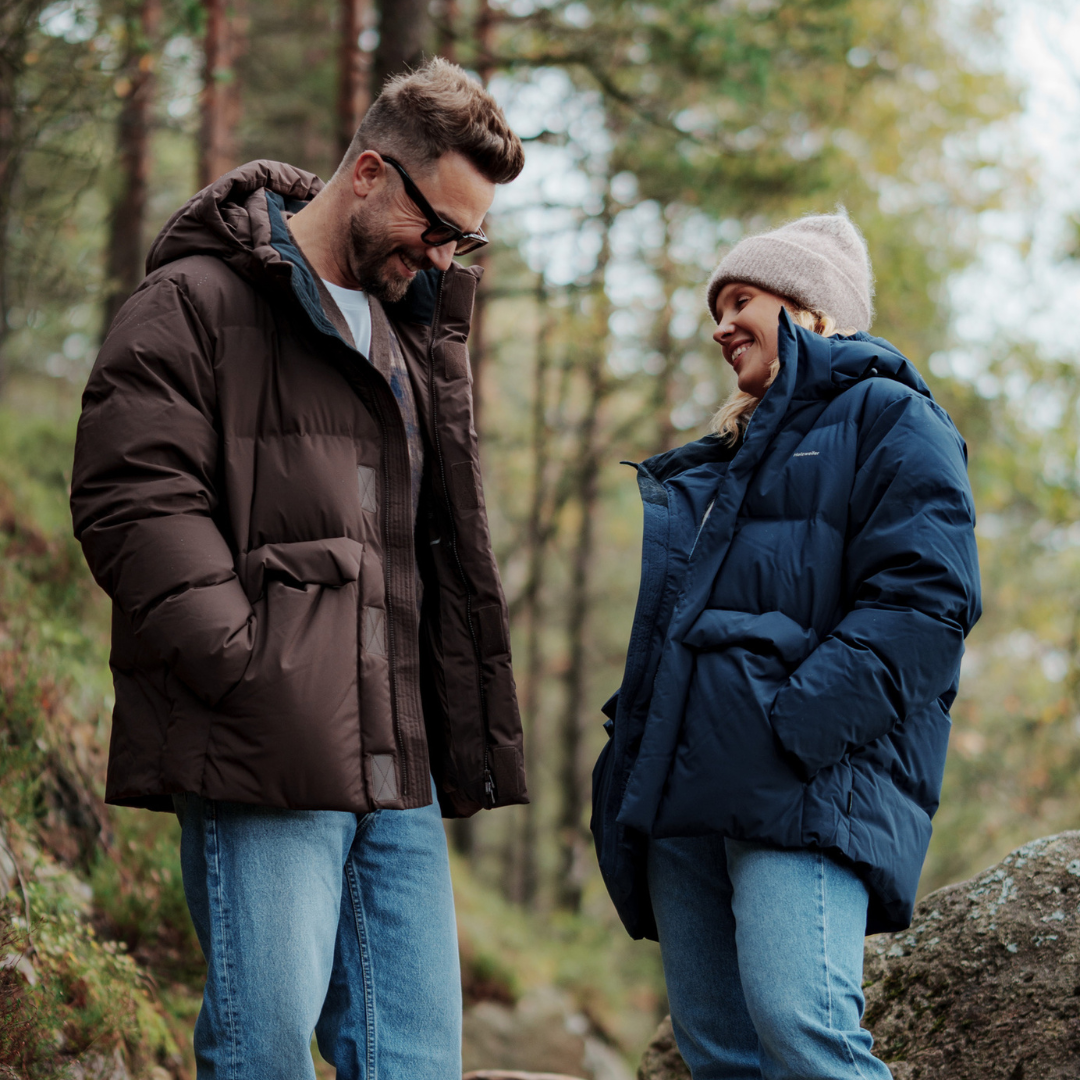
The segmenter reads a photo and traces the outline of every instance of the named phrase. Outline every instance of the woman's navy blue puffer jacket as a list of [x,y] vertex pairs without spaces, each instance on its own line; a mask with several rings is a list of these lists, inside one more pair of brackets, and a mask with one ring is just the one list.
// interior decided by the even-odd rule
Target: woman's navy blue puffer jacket
[[737,454],[712,436],[637,466],[645,514],[642,579],[622,688],[605,708],[611,738],[594,771],[593,824],[601,870],[623,922],[633,937],[657,936],[643,871],[646,838],[715,833],[792,848],[818,847],[850,863],[870,891],[868,933],[907,927],[939,797],[964,639],[981,612],[973,507],[963,440],[914,367],[887,342],[867,336],[825,338],[795,326],[782,311],[779,332],[780,372],[752,418]]

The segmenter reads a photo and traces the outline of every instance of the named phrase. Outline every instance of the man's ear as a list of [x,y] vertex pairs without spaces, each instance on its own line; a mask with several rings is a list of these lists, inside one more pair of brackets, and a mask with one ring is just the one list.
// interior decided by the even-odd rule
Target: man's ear
[[365,198],[385,180],[386,167],[379,155],[373,151],[368,150],[361,153],[354,163],[351,173],[351,184],[354,195],[360,198]]

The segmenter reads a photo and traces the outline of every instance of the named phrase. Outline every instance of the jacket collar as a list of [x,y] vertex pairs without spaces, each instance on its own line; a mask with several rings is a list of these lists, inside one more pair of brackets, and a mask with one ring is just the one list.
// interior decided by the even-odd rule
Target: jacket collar
[[786,309],[781,309],[778,331],[778,351],[780,370],[751,419],[743,443],[756,449],[743,456],[756,457],[791,411],[813,401],[827,401],[867,378],[878,377],[891,379],[932,400],[931,391],[915,367],[890,343],[862,332],[849,336],[824,337],[795,324]]
[[[925,396],[933,398],[927,384],[914,366],[889,342],[862,332],[849,336],[824,337],[795,324],[786,309],[782,309],[778,331],[778,350],[782,370],[790,368],[794,378],[789,384],[791,389],[788,399],[792,401],[830,398],[869,377],[883,377],[896,381]],[[781,380],[779,377],[766,394],[766,400]]]

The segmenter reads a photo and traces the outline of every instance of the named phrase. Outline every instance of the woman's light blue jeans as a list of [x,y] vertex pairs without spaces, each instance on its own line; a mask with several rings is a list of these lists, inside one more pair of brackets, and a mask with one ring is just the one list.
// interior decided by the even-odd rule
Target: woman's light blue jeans
[[322,1056],[336,1066],[338,1080],[459,1080],[461,1073],[461,989],[454,910],[445,838],[437,804],[413,811],[382,810],[364,816],[334,811],[292,811],[220,802],[186,794],[174,800],[182,828],[181,852],[185,894],[209,969],[194,1038],[198,1080],[315,1080],[310,1044],[314,1030]]
[[695,1080],[890,1080],[887,1066],[871,1054],[872,1038],[860,1025],[864,1004],[862,991],[863,949],[868,897],[866,887],[853,871],[815,850],[784,850],[712,836],[650,841],[647,877],[657,924],[676,1042]]

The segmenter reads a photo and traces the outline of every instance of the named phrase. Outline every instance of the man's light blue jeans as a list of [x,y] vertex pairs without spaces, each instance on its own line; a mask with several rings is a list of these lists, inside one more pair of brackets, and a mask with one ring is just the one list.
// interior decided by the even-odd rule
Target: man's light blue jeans
[[890,1080],[889,1068],[871,1054],[872,1037],[861,1027],[863,948],[868,898],[866,887],[853,871],[815,850],[788,851],[711,836],[650,841],[648,861],[649,890],[657,921],[672,1021],[678,1046],[695,1080]]
[[461,1073],[461,991],[455,920],[445,838],[437,804],[409,811],[383,810],[363,816],[335,811],[293,811],[219,802],[188,794],[174,799],[182,829],[181,854],[186,897],[209,970],[194,1037],[198,1080],[315,1080],[310,1044],[314,1030],[322,1056],[336,1066],[338,1080],[459,1080]]

